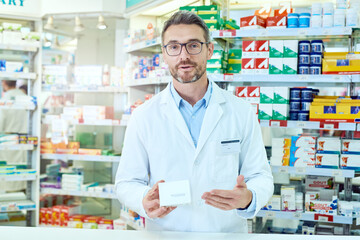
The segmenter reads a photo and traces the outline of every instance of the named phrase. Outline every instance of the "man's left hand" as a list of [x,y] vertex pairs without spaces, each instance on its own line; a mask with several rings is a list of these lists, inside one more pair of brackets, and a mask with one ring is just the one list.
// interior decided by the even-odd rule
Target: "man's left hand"
[[233,190],[220,190],[216,189],[209,191],[211,192],[206,192],[202,195],[202,199],[205,200],[205,203],[211,206],[224,210],[229,210],[241,208],[247,208],[250,204],[252,200],[252,192],[248,189],[246,184],[244,180],[244,176],[240,174],[237,178],[237,182]]

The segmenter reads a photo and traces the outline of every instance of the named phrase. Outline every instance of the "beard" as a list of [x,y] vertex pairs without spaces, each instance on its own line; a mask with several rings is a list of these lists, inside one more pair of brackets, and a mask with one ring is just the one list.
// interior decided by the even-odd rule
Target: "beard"
[[[170,68],[170,72],[173,78],[176,80],[181,83],[192,83],[198,81],[204,74],[206,70],[205,69],[205,68],[200,66],[194,62],[193,62],[189,60],[187,61],[182,61],[175,66],[174,68]],[[180,65],[190,65],[194,66],[195,72],[194,74],[187,73],[182,76],[179,76],[178,71]]]

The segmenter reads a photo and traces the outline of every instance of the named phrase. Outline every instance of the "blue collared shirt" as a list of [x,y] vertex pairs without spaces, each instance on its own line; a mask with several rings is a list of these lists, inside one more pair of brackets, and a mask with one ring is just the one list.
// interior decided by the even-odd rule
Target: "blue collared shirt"
[[[173,83],[170,83],[170,90],[173,98],[186,123],[195,146],[196,148],[197,145],[203,120],[208,105],[211,98],[213,88],[212,81],[209,81],[208,87],[204,97],[200,100],[193,106],[181,97],[175,89]],[[253,197],[252,201],[248,208],[243,210],[238,209],[238,211],[242,213],[246,218],[246,214],[250,216],[252,212],[256,210],[256,196],[255,191],[251,190]]]

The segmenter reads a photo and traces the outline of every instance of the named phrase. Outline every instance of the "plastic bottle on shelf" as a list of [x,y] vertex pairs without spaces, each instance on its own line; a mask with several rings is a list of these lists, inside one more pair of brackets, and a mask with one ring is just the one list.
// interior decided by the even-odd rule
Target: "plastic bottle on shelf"
[[311,18],[311,27],[314,28],[318,28],[322,27],[322,15],[312,15]]
[[314,15],[322,15],[322,7],[321,3],[313,3],[311,9],[311,14]]
[[355,8],[351,8],[346,10],[346,26],[349,27],[354,27],[358,26],[358,12]]
[[347,0],[336,0],[336,8],[339,9],[346,9],[347,7]]
[[344,27],[345,25],[345,18],[346,14],[345,13],[345,9],[335,9],[334,16],[334,27]]
[[309,13],[301,13],[299,17],[299,27],[302,28],[309,28],[310,26],[310,22],[311,14]]
[[298,28],[299,26],[299,14],[295,13],[290,13],[288,16],[288,23],[287,27],[290,28]]
[[303,198],[303,193],[301,192],[296,192],[295,196],[296,210],[296,211],[301,212],[303,212],[304,208],[303,205],[304,207]]
[[331,2],[330,2],[323,3],[322,7],[323,12],[322,25],[324,28],[328,28],[333,27],[334,19],[334,10],[333,3]]

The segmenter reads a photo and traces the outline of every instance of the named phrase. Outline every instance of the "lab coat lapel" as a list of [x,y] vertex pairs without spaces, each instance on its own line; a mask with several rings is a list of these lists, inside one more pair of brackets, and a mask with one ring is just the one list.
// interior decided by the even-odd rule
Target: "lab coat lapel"
[[192,146],[195,148],[194,143],[192,140],[190,133],[184,119],[175,103],[170,91],[170,84],[168,84],[167,88],[162,92],[161,101],[161,108],[163,113],[169,121],[171,121],[182,134],[190,144]]
[[202,124],[198,143],[194,160],[196,159],[198,155],[201,151],[206,142],[220,120],[223,114],[223,110],[221,104],[225,102],[225,99],[222,94],[220,89],[214,81],[213,84],[213,90],[212,95],[203,120]]

